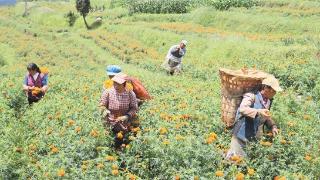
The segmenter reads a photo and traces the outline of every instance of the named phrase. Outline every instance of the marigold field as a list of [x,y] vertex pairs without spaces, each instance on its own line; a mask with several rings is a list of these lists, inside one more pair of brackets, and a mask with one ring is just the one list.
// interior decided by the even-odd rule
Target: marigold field
[[[80,15],[76,11],[74,1],[38,1],[28,2],[29,15],[23,18],[24,2],[19,2],[14,6],[0,8],[0,179],[213,179],[308,179],[313,180],[320,179],[320,40],[320,2],[316,0],[264,0],[257,6],[246,8],[232,8],[222,11],[210,6],[193,6],[182,14],[143,14],[129,12],[128,8],[115,1],[91,0],[91,7],[98,7],[87,15],[87,21],[93,28],[87,30]],[[267,130],[260,142],[251,144],[246,150],[249,158],[231,157],[232,163],[225,160],[222,155],[229,147],[231,135],[224,125],[220,118],[221,111],[220,82],[218,71],[220,67],[239,69],[244,67],[260,69],[273,74],[279,79],[284,91],[276,95],[272,108],[272,115],[280,130],[280,134],[274,138]],[[128,137],[131,141],[122,151],[116,151],[112,148],[113,138],[110,131],[103,128],[99,111],[97,107],[103,84],[107,78],[104,68],[110,64],[119,64],[124,72],[141,80],[154,99],[141,106],[135,125]],[[22,81],[27,72],[26,67],[29,62],[35,62],[49,72],[49,91],[41,101],[29,107],[25,96],[22,92]],[[188,40],[187,53],[183,61],[184,72],[178,76],[169,76],[161,69],[161,65],[170,46],[178,43],[182,39]],[[66,14],[72,10],[78,17],[73,26],[69,26]],[[102,24],[92,25],[97,16],[102,16]],[[122,134],[117,134],[117,138],[124,138]]]

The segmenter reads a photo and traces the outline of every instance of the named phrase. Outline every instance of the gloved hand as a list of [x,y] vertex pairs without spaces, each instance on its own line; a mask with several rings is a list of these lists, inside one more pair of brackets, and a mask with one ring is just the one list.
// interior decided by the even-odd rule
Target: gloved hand
[[123,116],[121,116],[116,119],[118,121],[127,121],[129,118],[129,116],[127,115]]

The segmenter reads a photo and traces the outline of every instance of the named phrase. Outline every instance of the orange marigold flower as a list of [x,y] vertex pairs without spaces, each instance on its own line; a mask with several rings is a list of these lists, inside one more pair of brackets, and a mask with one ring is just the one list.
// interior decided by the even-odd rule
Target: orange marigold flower
[[69,120],[68,121],[68,125],[69,127],[74,125],[75,123],[75,121],[71,119]]
[[212,132],[213,133],[210,133],[208,138],[206,139],[206,143],[209,144],[210,144],[217,140],[217,136],[216,133]]
[[51,149],[51,152],[54,153],[58,153],[59,151],[60,150],[56,147],[55,147]]
[[168,131],[165,127],[161,127],[159,130],[161,136],[162,135],[169,133],[168,132]]
[[136,180],[136,176],[133,174],[129,173],[129,180]]
[[123,139],[123,135],[121,131],[117,133],[117,138],[119,139]]
[[75,130],[78,134],[81,130],[81,127],[77,126],[75,129]]
[[313,158],[309,155],[306,155],[305,158],[305,160],[309,161]]
[[98,163],[97,166],[98,169],[100,169],[104,168],[104,164],[100,163]]
[[199,176],[194,176],[194,180],[199,180],[200,179]]
[[284,176],[276,176],[275,175],[274,180],[286,180],[286,177]]
[[115,161],[115,157],[109,155],[104,158],[108,161]]
[[90,136],[94,137],[98,137],[99,136],[99,132],[97,130],[93,130],[90,132]]
[[176,175],[175,178],[175,180],[180,180],[180,175]]
[[244,180],[244,176],[245,177],[243,173],[240,172],[236,174],[236,180]]
[[58,176],[60,177],[64,177],[65,175],[65,170],[63,169],[59,169],[57,173]]
[[255,174],[255,170],[251,168],[248,168],[248,175],[253,176]]
[[224,176],[224,172],[222,171],[216,171],[215,174],[215,176],[219,177],[223,177]]
[[114,176],[118,176],[119,175],[119,171],[116,169],[115,169],[111,171],[112,175]]
[[230,160],[236,162],[236,163],[240,163],[242,160],[242,158],[241,157],[237,155],[234,155],[230,157]]

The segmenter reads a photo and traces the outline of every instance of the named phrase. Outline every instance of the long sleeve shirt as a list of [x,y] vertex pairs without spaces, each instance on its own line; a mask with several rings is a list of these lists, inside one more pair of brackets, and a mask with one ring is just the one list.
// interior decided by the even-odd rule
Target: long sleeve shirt
[[100,105],[107,107],[107,108],[110,112],[111,113],[107,116],[110,120],[114,120],[121,116],[128,115],[131,117],[135,116],[138,110],[137,99],[136,101],[136,96],[133,91],[127,91],[127,90],[121,93],[118,93],[113,87],[104,91],[100,100]]
[[171,47],[168,52],[166,58],[169,59],[170,59],[176,62],[180,63],[182,62],[182,58],[186,53],[186,48],[181,49],[179,45],[175,45]]
[[[258,109],[252,108],[252,106],[255,102],[255,94],[251,92],[244,94],[242,101],[239,108],[239,111],[242,116],[250,117],[251,118],[255,118],[257,115],[258,117]],[[259,91],[257,96],[259,100],[263,104],[265,109],[269,109],[271,104],[271,102],[269,99],[265,100],[263,98]],[[274,122],[271,118],[265,120],[265,122],[268,127],[271,127],[276,124]]]

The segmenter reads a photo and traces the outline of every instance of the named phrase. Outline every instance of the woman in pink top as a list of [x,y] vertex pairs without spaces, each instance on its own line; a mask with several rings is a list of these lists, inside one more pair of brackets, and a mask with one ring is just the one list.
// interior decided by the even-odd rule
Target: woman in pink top
[[[124,76],[119,74],[120,75],[115,75],[112,79],[113,83],[113,87],[109,89],[104,90],[101,98],[99,106],[102,108],[103,112],[104,124],[111,126],[113,132],[116,134],[120,133],[124,136],[129,130],[131,122],[135,117],[138,110],[138,107],[135,93],[130,90],[130,91],[125,88],[126,82]],[[115,146],[118,147],[123,143],[123,139],[118,137],[115,142]]]

